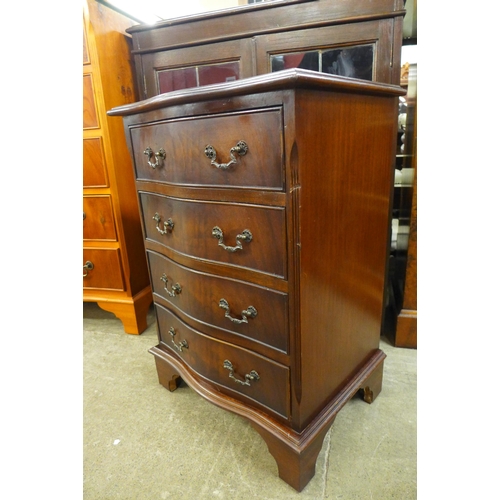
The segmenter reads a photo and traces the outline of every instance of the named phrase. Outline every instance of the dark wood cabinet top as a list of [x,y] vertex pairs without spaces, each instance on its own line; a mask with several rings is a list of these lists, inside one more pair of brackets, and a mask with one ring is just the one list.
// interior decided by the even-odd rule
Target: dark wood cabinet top
[[302,89],[344,92],[355,92],[359,94],[378,95],[392,97],[405,94],[405,90],[398,86],[384,83],[366,81],[295,68],[274,73],[270,73],[232,82],[180,90],[158,95],[139,102],[114,108],[107,113],[111,116],[126,116],[171,106],[221,98],[227,99],[238,96],[290,89]]
[[164,20],[153,25],[143,24],[131,27],[128,31],[132,36],[134,43],[134,53],[140,53],[192,46],[218,41],[231,40],[271,33],[300,29],[315,28],[327,25],[346,23],[357,23],[373,19],[403,17],[405,13],[403,0],[356,0],[304,0],[292,2],[286,0],[272,2],[267,2],[247,7],[240,7]]

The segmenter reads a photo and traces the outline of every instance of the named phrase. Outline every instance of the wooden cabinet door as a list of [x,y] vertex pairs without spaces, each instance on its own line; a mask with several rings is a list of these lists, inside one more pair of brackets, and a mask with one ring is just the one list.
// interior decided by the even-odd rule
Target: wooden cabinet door
[[[299,66],[305,60],[298,57],[298,64],[283,68],[297,67],[375,81],[390,82],[392,77],[391,64],[392,51],[391,44],[393,28],[392,20],[377,21],[340,25],[263,35],[256,38],[256,58],[257,74],[265,74],[273,71],[272,58],[278,56],[303,56],[315,60],[306,66]],[[360,53],[364,55],[362,63],[365,67],[369,47],[372,54],[372,63],[371,72],[368,68],[353,74],[343,74],[342,69],[332,68],[326,64],[322,64],[323,59],[332,59],[331,54],[336,51],[350,56],[348,62],[354,66],[361,63],[360,58]],[[347,51],[357,49],[351,55]]]
[[[218,83],[245,78],[252,76],[254,56],[250,39],[237,40],[215,43],[193,47],[188,47],[144,54],[141,58],[145,84],[144,95],[140,96],[142,100],[167,91],[200,86],[205,84]],[[176,84],[172,87],[167,86],[172,80]]]

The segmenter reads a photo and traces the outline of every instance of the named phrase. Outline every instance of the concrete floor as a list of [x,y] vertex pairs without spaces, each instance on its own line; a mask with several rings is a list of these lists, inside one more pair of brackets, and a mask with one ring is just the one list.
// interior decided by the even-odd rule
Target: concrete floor
[[392,347],[387,341],[381,339],[381,347],[386,354],[382,392],[372,406],[354,398],[341,410],[325,439],[316,464],[316,474],[302,492],[298,493],[278,477],[277,467],[264,442],[247,421],[207,402],[184,384],[172,394],[159,385],[153,356],[147,350],[157,343],[153,311],[149,316],[147,330],[139,336],[125,334],[119,320],[93,303],[83,303],[84,391],[83,447],[84,463],[83,496],[85,500],[139,500],[186,499],[277,500],[299,498],[306,500],[338,499],[349,500],[411,500],[417,498],[417,381],[417,351]]

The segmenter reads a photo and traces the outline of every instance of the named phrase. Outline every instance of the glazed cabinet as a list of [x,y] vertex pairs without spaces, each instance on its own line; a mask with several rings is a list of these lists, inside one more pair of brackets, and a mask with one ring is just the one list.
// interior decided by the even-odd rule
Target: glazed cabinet
[[399,87],[296,69],[286,70],[220,84],[169,92],[146,100],[113,109],[108,114],[123,117],[135,178],[158,326],[158,345],[152,348],[160,383],[174,391],[180,378],[208,401],[248,419],[265,441],[277,463],[280,477],[300,491],[314,475],[316,459],[325,435],[342,406],[359,391],[370,404],[381,390],[385,354],[379,349],[396,140]]
[[132,38],[139,98],[144,99],[170,91],[232,81],[290,68],[309,69],[325,73],[399,85],[400,60],[404,6],[403,0],[309,0],[279,0],[230,9],[160,21],[152,25],[136,25],[127,30]]
[[140,334],[147,326],[146,316],[152,301],[152,295],[146,260],[133,174],[123,128],[107,116],[106,111],[111,107],[133,102],[136,97],[131,63],[129,38],[124,31],[134,23],[130,19],[92,0],[84,3],[83,30],[83,263],[83,300],[97,302],[100,307],[115,314],[122,321],[125,332],[132,334]]

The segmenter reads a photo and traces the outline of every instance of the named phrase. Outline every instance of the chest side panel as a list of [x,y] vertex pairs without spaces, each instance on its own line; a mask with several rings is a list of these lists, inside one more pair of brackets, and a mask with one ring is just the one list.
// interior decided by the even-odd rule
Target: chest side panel
[[303,92],[297,100],[297,132],[299,200],[300,290],[300,356],[302,388],[301,417],[302,424],[314,416],[327,401],[331,400],[379,346],[387,251],[389,210],[394,172],[395,122],[397,98],[384,98],[366,95],[309,93]]

